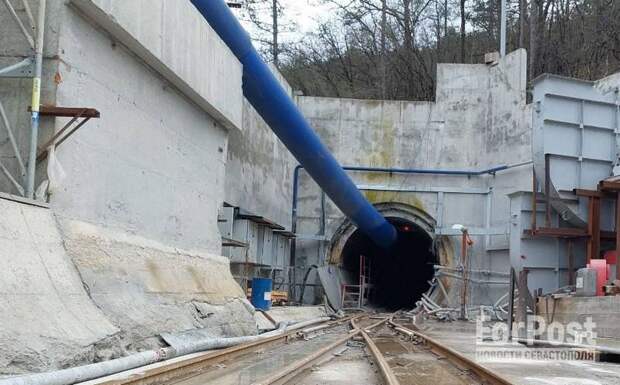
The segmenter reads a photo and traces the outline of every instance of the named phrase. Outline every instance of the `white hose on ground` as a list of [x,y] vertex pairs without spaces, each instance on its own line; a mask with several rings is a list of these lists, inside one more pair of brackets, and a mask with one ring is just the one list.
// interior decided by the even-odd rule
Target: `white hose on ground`
[[163,349],[142,352],[116,359],[88,365],[60,370],[52,372],[34,374],[4,379],[0,380],[0,385],[67,385],[90,380],[121,372],[127,370],[155,363],[175,356],[175,352],[173,348],[161,348]]
[[33,374],[7,378],[0,380],[0,385],[69,385],[103,377],[177,357],[206,350],[219,349],[252,342],[282,334],[288,331],[305,327],[313,324],[330,320],[329,316],[314,319],[289,325],[281,322],[277,330],[259,335],[227,338],[215,338],[200,340],[178,348],[169,347],[137,353],[125,357],[97,363],[50,372]]

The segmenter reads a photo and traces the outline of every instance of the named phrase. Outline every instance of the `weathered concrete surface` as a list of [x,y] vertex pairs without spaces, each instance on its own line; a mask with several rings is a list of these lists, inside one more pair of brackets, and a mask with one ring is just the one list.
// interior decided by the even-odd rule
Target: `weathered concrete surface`
[[108,230],[82,222],[70,221],[63,226],[67,251],[72,258],[92,299],[111,321],[122,330],[121,336],[129,350],[152,348],[159,345],[159,333],[207,328],[210,334],[221,336],[234,336],[255,334],[257,330],[253,317],[254,309],[244,298],[243,292],[230,273],[229,264],[226,258],[209,254],[197,254],[160,244],[158,242]]
[[[310,97],[300,97],[298,102],[303,112],[342,165],[406,168],[480,170],[503,164],[531,161],[531,109],[526,103],[526,52],[519,49],[504,58],[495,66],[479,65],[439,64],[437,70],[437,102],[381,101]],[[424,211],[436,220],[438,233],[455,233],[450,229],[453,224],[463,224],[471,230],[475,243],[471,252],[473,269],[508,271],[508,235],[509,201],[506,193],[531,187],[531,167],[523,167],[492,176],[487,175],[479,177],[413,175],[350,172],[357,185],[368,189],[366,195],[372,203],[398,202]],[[298,233],[312,236],[320,232],[320,193],[315,183],[302,173],[298,214]],[[297,257],[300,264],[324,263],[324,242],[313,240],[298,240]],[[344,219],[341,213],[327,200],[325,239],[330,240]],[[490,302],[505,289],[489,290],[485,286],[472,295],[482,302]],[[461,249],[457,243],[460,237],[454,236],[455,250]],[[438,195],[443,192],[443,203]]]
[[100,356],[101,350],[116,344],[115,340],[119,329],[106,319],[105,315],[91,300],[84,289],[79,273],[67,255],[53,214],[49,209],[13,202],[0,198],[0,270],[2,274],[0,281],[0,361],[0,374],[28,372],[34,370],[48,370],[80,362],[91,361]]
[[[478,362],[517,385],[606,385],[619,383],[620,375],[620,367],[615,363],[610,363],[587,361],[565,360],[542,360],[519,358],[513,358],[507,356]],[[476,355],[476,350],[482,347],[476,341],[476,323],[452,322],[448,323],[432,321],[426,324],[423,333],[435,339],[471,359],[477,360]],[[497,349],[512,351],[520,354],[532,348],[515,343],[510,345],[500,345]]]
[[[620,348],[620,325],[618,324],[620,304],[620,296],[605,296],[603,297],[569,297],[554,299],[550,297],[541,297],[537,304],[537,314],[544,318],[549,323],[556,322],[565,326],[572,322],[583,325],[589,320],[595,324],[594,328],[596,344],[616,348]],[[541,338],[549,338],[545,336]]]
[[[243,109],[243,123],[241,131],[229,131],[228,156],[226,167],[225,194],[226,202],[253,212],[265,217],[289,229],[291,224],[291,206],[293,170],[298,163],[248,101],[244,98]],[[292,96],[291,87],[277,70],[271,68],[288,94]]]
[[620,90],[620,71],[619,71],[595,82],[595,88],[600,92],[604,94],[611,92],[615,92]]
[[[18,351],[36,351],[37,356],[25,367],[0,360],[1,371],[42,370],[114,357],[142,348],[160,346],[158,333],[203,328],[220,335],[252,334],[256,331],[252,308],[247,305],[244,294],[231,277],[227,260],[221,257],[221,239],[217,225],[217,212],[223,201],[228,128],[241,123],[240,65],[208,28],[188,2],[160,2],[146,18],[147,2],[97,2],[104,7],[115,5],[107,14],[85,15],[84,10],[60,1],[50,1],[48,55],[56,57],[53,69],[45,68],[44,85],[49,91],[44,101],[61,106],[88,106],[101,110],[101,119],[91,120],[57,149],[57,157],[67,175],[50,194],[50,204],[62,227],[63,238],[71,259],[65,253],[63,262],[74,269],[83,296],[90,292],[93,301],[70,308],[53,305],[59,319],[89,313],[88,306],[99,311],[112,333],[88,320],[82,320],[83,328],[92,327],[103,336],[80,337],[79,343],[73,343],[72,335],[51,340],[31,334],[37,327],[21,329],[20,319],[36,316],[38,302],[33,302],[23,314],[7,320],[14,337],[0,338],[0,343],[10,343]],[[25,111],[29,100],[28,91],[11,92],[11,111]],[[152,38],[152,33],[161,33],[160,45],[137,46],[142,40]],[[168,70],[197,88],[189,90],[169,75]],[[69,119],[48,120],[52,129],[60,129]],[[144,54],[146,49],[168,67],[166,71]],[[217,113],[196,98],[194,92],[219,109]],[[52,276],[49,285],[63,285],[64,277]],[[114,333],[115,341],[98,347],[104,337]],[[35,259],[33,268],[44,269],[45,263]],[[46,178],[44,167],[39,169],[38,181]],[[41,143],[52,134],[44,130],[40,138]],[[152,22],[164,8],[160,24]],[[104,24],[124,29],[106,30]],[[179,35],[182,26],[191,35]],[[0,278],[0,286],[10,281]],[[132,25],[132,18],[142,20]]]
[[294,306],[286,307],[277,306],[268,311],[268,313],[276,322],[286,321],[297,322],[318,318],[326,316],[326,311],[324,306]]
[[[50,202],[59,216],[115,228],[184,249],[198,249],[214,254],[220,254],[221,242],[217,226],[217,212],[223,200],[227,137],[226,129],[201,109],[177,92],[169,83],[147,67],[122,46],[117,45],[71,8],[66,8],[65,21],[62,25],[59,44],[63,53],[59,74],[62,80],[58,87],[57,96],[59,105],[83,105],[97,107],[101,112],[102,118],[88,123],[58,149],[57,156],[67,175],[61,188],[52,195]],[[58,118],[57,126],[64,123]]]
[[241,86],[242,66],[229,49],[189,1],[141,0],[137,1],[115,0],[71,0],[77,7],[169,81],[212,116],[221,121],[229,128],[237,128],[241,126],[242,112],[242,101]]

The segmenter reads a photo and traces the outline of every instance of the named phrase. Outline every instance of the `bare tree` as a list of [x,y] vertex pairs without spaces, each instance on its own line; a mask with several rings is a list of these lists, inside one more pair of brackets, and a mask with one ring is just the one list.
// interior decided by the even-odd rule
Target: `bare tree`
[[463,63],[465,62],[465,40],[466,34],[465,36],[466,16],[466,9],[465,11],[466,0],[460,0],[460,22],[461,20],[460,27],[460,62]]
[[[323,0],[334,5],[337,11],[332,20],[320,26],[316,32],[306,36],[280,59],[281,69],[293,86],[313,95],[364,98],[410,99],[430,99],[434,98],[435,76],[434,66],[439,62],[482,62],[484,53],[496,50],[498,45],[498,0]],[[507,15],[507,27],[509,47],[528,47],[530,79],[546,72],[591,79],[597,79],[620,70],[620,0],[511,0]]]
[[283,24],[281,21],[284,10],[279,0],[246,0],[244,8],[247,15],[247,20],[251,22],[256,28],[259,31],[253,35],[253,39],[258,42],[261,47],[266,47],[262,50],[269,53],[269,58],[277,68],[280,64],[280,57],[282,53],[282,48],[280,40],[281,33],[293,29],[292,23],[287,23]]
[[279,7],[278,0],[272,0],[272,56],[273,62],[276,67],[279,67],[279,55],[278,32],[279,34],[278,25],[278,16],[279,12],[278,11]]
[[519,48],[525,48],[525,34],[527,19],[527,0],[519,0],[519,35],[518,44]]

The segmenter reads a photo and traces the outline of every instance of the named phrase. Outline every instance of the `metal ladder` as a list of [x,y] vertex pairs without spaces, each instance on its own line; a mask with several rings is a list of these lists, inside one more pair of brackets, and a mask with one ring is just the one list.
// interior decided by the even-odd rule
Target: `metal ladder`
[[366,304],[370,290],[372,289],[372,285],[370,282],[370,260],[363,255],[360,255],[358,285],[342,285],[342,307],[347,308],[362,308]]

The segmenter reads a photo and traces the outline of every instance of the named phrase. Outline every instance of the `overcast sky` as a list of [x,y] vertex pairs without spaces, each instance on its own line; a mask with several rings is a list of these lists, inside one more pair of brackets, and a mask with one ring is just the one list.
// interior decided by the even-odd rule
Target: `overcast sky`
[[[283,22],[293,21],[298,28],[298,33],[284,33],[279,37],[283,41],[289,41],[298,39],[301,34],[315,30],[318,20],[325,20],[329,18],[331,12],[333,12],[333,6],[325,5],[319,0],[279,0],[284,9]],[[250,33],[254,33],[251,23],[244,22],[243,24]],[[268,12],[270,7],[270,2],[266,4],[265,17],[270,17]],[[269,19],[263,19],[268,23]]]
[[295,21],[298,25],[300,29],[300,32],[308,32],[312,30],[316,24],[316,19],[325,19],[329,17],[330,6],[323,5],[317,0],[280,0],[282,5],[285,9],[284,11],[287,18]]

